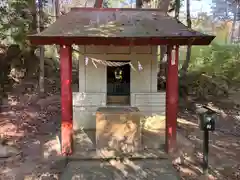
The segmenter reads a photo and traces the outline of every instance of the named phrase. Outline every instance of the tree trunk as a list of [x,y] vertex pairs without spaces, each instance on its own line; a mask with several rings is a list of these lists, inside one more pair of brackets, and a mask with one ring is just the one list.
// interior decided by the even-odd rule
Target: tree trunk
[[158,64],[158,76],[162,77],[166,77],[167,63],[167,61],[164,61],[164,58],[167,52],[167,46],[162,45],[161,47],[160,45],[160,60]]
[[[39,76],[39,89],[40,93],[44,93],[44,75],[45,77],[44,72],[44,46],[40,46],[40,59]],[[43,4],[42,0],[38,0],[39,16],[39,30],[40,32],[43,31],[44,27],[43,16]]]
[[180,8],[181,2],[180,4],[180,0],[175,0],[175,19],[179,19]]
[[[31,0],[30,2],[29,0],[29,5],[31,10],[32,20],[31,24],[30,25],[30,33],[32,34],[36,34],[37,32],[37,8],[35,1],[36,0]],[[34,55],[34,54],[36,47],[35,45],[31,45],[30,48],[30,54]]]
[[191,56],[191,47],[189,44],[187,47],[186,57],[186,61],[185,59],[184,63],[182,67],[182,71],[183,75],[186,75],[189,65]]
[[55,6],[54,4],[55,8],[55,14],[56,20],[60,15],[60,5],[59,0],[55,0]]
[[[237,41],[239,44],[240,34],[240,24],[238,24],[238,41]],[[239,14],[239,6],[238,4],[237,11],[237,20],[235,21],[239,21],[239,16],[238,18]]]
[[32,21],[30,29],[31,33],[33,34],[37,33],[37,26],[38,28],[37,23],[37,8],[36,4],[34,0],[31,0],[29,3],[31,9]]
[[136,8],[142,8],[143,2],[142,0],[136,0]]
[[[186,56],[186,60],[185,60],[181,70],[184,77],[186,74],[189,66],[191,55],[191,46],[189,45],[188,44]],[[187,19],[187,24],[188,28],[191,28],[192,25],[190,13],[190,0],[187,0],[186,3]]]
[[[160,61],[158,63],[158,77],[160,76],[164,76],[165,78],[166,74],[166,62],[164,62],[164,57],[167,52],[167,47],[163,45],[161,46],[160,47]],[[156,8],[161,10],[162,12],[167,13],[168,11],[168,10],[171,0],[158,0],[157,5],[156,3],[156,7],[150,7],[152,8]],[[144,2],[149,2],[146,0],[136,0],[136,8],[142,8]]]
[[238,11],[239,7],[238,9],[238,5],[237,5],[234,12],[234,17],[232,25],[231,32],[230,43],[233,43],[234,38],[234,34],[236,27],[235,28],[236,24],[236,23]]
[[[158,77],[161,76],[167,77],[166,76],[166,72],[167,62],[164,61],[165,54],[167,53],[167,46],[162,45],[161,47],[160,45],[160,61],[158,63]],[[171,1],[169,0],[162,0],[158,2],[157,8],[160,9],[161,7],[161,10],[165,13],[169,12],[168,11],[169,6]]]
[[[59,0],[54,0],[54,6],[55,10],[54,8],[55,14],[55,20],[57,20],[60,16],[60,4]],[[56,54],[57,56],[60,52],[60,46],[59,45],[55,45],[56,49]]]
[[103,0],[95,0],[94,7],[97,8],[101,8],[103,4]]

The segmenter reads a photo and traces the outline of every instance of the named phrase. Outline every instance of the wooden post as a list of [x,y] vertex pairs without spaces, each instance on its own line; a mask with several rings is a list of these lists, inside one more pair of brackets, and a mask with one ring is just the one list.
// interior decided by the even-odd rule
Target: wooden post
[[60,58],[61,78],[61,115],[62,120],[61,129],[61,150],[63,155],[68,155],[72,154],[72,145],[73,125],[73,118],[72,97],[72,90],[71,86],[72,80],[72,47],[70,46],[61,46],[60,49]]
[[172,53],[173,48],[172,46],[168,46],[167,51],[168,49],[168,64],[167,74],[166,95],[166,139],[165,137],[166,143],[165,141],[166,149],[167,153],[170,153],[174,151],[176,147],[176,141],[177,131],[176,133],[177,127],[177,123],[178,103],[178,60],[179,54],[178,56],[179,50],[179,46],[176,46],[175,50],[175,54]]

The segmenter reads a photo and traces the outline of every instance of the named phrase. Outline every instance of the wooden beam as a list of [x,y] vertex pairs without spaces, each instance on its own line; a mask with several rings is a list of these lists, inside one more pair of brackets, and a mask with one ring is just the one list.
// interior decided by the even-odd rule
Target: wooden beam
[[33,36],[29,36],[29,38],[32,44],[43,45],[49,45],[53,44],[64,45],[68,44],[69,45],[73,44],[80,45],[106,45],[127,46],[131,46],[129,45],[136,46],[157,45],[190,45],[188,44],[195,45],[208,45],[214,38],[214,36],[205,36],[200,38],[192,37],[182,37],[184,36],[176,37],[166,37],[168,38],[162,37],[88,37],[84,37],[68,36],[62,37],[64,36],[45,36],[31,35]]
[[[100,8],[92,7],[74,7],[70,9],[72,10],[70,11],[149,11],[156,12],[156,10],[157,9],[149,8],[140,8],[142,9],[136,8],[106,8],[98,7]],[[158,11],[165,11],[161,8],[160,8],[158,9],[157,10]]]
[[168,46],[168,67],[167,71],[166,98],[166,136],[166,151],[169,153],[174,152],[175,148],[176,148],[177,124],[178,103],[178,68],[179,50],[179,46],[176,46],[175,51],[174,55],[173,52],[172,54],[173,46]]
[[62,154],[65,155],[71,155],[72,153],[72,147],[73,139],[72,141],[73,131],[73,117],[72,96],[72,90],[71,86],[72,80],[72,48],[69,44],[69,46],[61,46],[60,49],[60,58],[61,78],[61,116],[62,120],[61,127],[61,146]]

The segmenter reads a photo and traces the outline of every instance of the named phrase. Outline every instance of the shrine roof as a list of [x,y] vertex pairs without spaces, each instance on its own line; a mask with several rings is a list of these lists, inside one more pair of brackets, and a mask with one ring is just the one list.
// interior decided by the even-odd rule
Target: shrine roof
[[188,28],[183,24],[172,17],[156,9],[132,9],[96,8],[74,8],[68,13],[61,16],[50,26],[40,33],[29,36],[31,42],[35,44],[75,44],[88,45],[86,44],[105,45],[109,44],[118,45],[125,45],[129,44],[138,45],[145,45],[150,44],[155,45],[168,44],[189,45],[187,44],[196,45],[209,45],[215,36],[203,34]]

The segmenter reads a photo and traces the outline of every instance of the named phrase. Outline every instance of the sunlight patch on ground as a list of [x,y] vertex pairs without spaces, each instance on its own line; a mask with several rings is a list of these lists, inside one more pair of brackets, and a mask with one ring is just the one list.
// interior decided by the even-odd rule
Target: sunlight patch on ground
[[3,178],[5,180],[5,179],[8,180],[6,179],[14,180],[15,178],[15,176],[13,172],[12,173],[12,169],[8,168],[4,168],[6,169],[1,169],[1,174],[0,178]]
[[194,123],[185,119],[178,118],[177,121],[180,125],[181,124],[191,126],[198,127],[198,124],[196,123]]
[[46,180],[44,179],[49,180],[57,180],[59,179],[57,174],[46,172],[47,173],[43,173],[39,175],[35,174],[27,175],[24,177],[24,180],[36,180],[34,179],[42,180]]
[[5,124],[1,124],[0,129],[0,133],[4,138],[4,136],[9,137],[23,137],[24,135],[24,131],[20,130],[19,130],[17,125],[12,123],[13,122],[8,122],[8,120],[4,118],[1,118],[1,122],[3,119],[6,123]]
[[181,173],[184,173],[185,175],[189,175],[193,176],[191,175],[197,176],[197,173],[192,169],[186,166],[187,167],[181,167],[180,169]]
[[[143,129],[154,132],[158,132],[160,130],[165,130],[166,125],[165,116],[155,115],[157,116],[150,116],[146,118],[142,121]],[[198,124],[191,122],[185,119],[179,118],[178,117],[177,121],[179,124],[184,125],[196,127],[198,127]]]
[[156,131],[163,130],[165,129],[165,116],[150,116],[148,117],[142,121],[143,129],[150,131],[154,131],[152,132]]
[[175,169],[174,170],[170,161],[161,159],[162,160],[147,160],[141,161],[135,160],[137,161],[123,160],[125,161],[112,160],[108,163],[99,161],[93,161],[86,163],[79,162],[75,161],[69,162],[65,170],[60,179],[64,180],[67,179],[71,180],[90,179],[95,180],[104,179],[102,180],[111,179],[119,180],[128,179],[155,179],[174,180],[178,180],[177,175]]
[[53,139],[46,142],[43,147],[43,155],[45,159],[49,159],[50,157],[54,155],[57,156],[55,155],[60,155],[61,151],[61,147],[59,138],[58,137],[57,135],[56,138]]
[[19,103],[16,98],[17,97],[11,96],[9,94],[8,99],[8,104],[12,106],[14,106],[18,104]]

